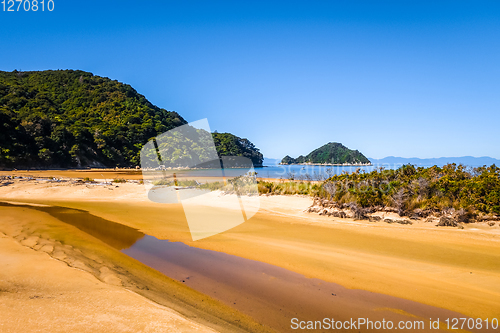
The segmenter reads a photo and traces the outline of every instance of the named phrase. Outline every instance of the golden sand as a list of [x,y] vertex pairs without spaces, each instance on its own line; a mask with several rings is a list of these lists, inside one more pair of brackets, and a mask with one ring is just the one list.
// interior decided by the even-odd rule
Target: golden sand
[[[5,333],[32,332],[42,331],[49,332],[129,332],[170,332],[216,332],[208,327],[192,322],[171,309],[152,302],[139,294],[130,292],[118,285],[119,279],[102,266],[101,280],[86,272],[84,263],[75,263],[75,267],[79,265],[79,269],[71,268],[63,261],[55,260],[46,253],[51,245],[46,244],[36,251],[28,246],[34,238],[24,240],[20,243],[2,233],[0,237],[0,294],[0,331]],[[59,256],[64,252],[59,251]]]
[[267,332],[268,330],[246,316],[210,297],[195,291],[157,272],[70,225],[64,223],[46,213],[22,206],[0,206],[0,313],[0,332],[66,332],[70,330],[76,332],[226,332]]
[[12,185],[0,187],[0,200],[32,202],[42,204],[58,205],[86,210],[97,216],[130,226],[161,239],[184,242],[190,246],[219,251],[279,266],[305,275],[340,284],[349,288],[362,289],[407,299],[455,311],[472,317],[483,318],[500,317],[500,233],[498,228],[482,229],[472,225],[463,230],[445,227],[440,228],[424,223],[409,226],[330,218],[302,212],[312,203],[310,198],[296,197],[261,197],[261,210],[247,222],[221,234],[195,242],[191,239],[181,205],[160,204],[148,202],[143,187],[137,184],[120,184],[116,186],[71,185],[41,182],[16,182]]

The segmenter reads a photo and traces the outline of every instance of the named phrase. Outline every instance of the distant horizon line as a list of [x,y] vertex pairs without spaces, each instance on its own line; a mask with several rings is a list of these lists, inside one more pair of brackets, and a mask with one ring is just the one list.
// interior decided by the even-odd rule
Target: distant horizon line
[[[461,156],[452,156],[430,157],[426,158],[416,157],[404,157],[398,156],[390,155],[382,158],[378,158],[366,157],[370,160],[381,160],[389,158],[406,159],[430,160],[437,159],[451,159],[466,158],[481,159],[486,158],[500,161],[500,159],[494,157],[488,156],[473,156],[469,155]],[[264,159],[280,160],[283,158],[279,158],[265,157],[264,155]]]
[[380,160],[388,158],[392,158],[411,159],[418,159],[425,160],[430,159],[457,158],[472,158],[476,159],[487,158],[491,159],[500,160],[500,159],[495,158],[490,156],[473,156],[469,155],[459,156],[451,156],[431,157],[424,158],[420,157],[407,157],[395,156],[391,155],[381,158],[376,158],[366,157],[369,159]]

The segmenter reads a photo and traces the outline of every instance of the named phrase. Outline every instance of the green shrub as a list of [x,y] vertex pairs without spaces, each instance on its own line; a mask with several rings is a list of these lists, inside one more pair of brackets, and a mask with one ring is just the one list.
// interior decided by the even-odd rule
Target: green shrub
[[480,214],[500,214],[500,168],[494,165],[488,167],[468,168],[462,165],[450,164],[441,167],[434,166],[427,168],[405,165],[395,170],[386,170],[381,168],[368,173],[357,172],[350,174],[335,175],[322,184],[323,191],[319,191],[319,197],[331,199],[339,203],[356,203],[362,207],[387,206],[396,208],[402,212],[410,212],[417,208],[442,210],[450,208],[462,209]]

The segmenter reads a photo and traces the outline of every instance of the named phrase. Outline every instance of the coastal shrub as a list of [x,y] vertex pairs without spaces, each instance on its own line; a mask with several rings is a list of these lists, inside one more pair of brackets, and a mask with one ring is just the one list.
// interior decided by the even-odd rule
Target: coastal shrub
[[306,181],[296,181],[290,180],[286,181],[280,180],[275,181],[258,181],[258,189],[260,194],[285,195],[302,195],[319,196],[324,190],[322,187],[322,185],[316,182]]
[[380,168],[368,173],[356,171],[350,174],[345,173],[338,175],[334,175],[325,181],[322,185],[323,190],[317,191],[319,197],[329,199],[341,204],[348,203],[354,203],[362,207],[386,206],[394,208],[401,216],[410,215],[416,210],[436,210],[441,211],[453,208],[460,213],[458,218],[467,222],[474,215],[500,214],[500,168],[494,165],[475,168],[469,168],[462,165],[449,164],[442,167],[435,166],[428,168],[406,165],[394,170],[387,170]]
[[201,185],[195,180],[175,180],[172,178],[162,178],[162,179],[154,181],[152,185],[161,186],[184,186],[182,187],[196,186]]

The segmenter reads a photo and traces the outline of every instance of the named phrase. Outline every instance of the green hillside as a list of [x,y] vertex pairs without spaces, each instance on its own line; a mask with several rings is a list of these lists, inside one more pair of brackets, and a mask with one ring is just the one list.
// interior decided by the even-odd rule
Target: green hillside
[[213,138],[216,148],[217,152],[219,156],[242,156],[251,159],[255,166],[261,166],[263,161],[263,156],[255,146],[248,139],[240,138],[230,133],[212,133]]
[[287,155],[282,159],[281,164],[301,164],[305,163],[324,164],[369,164],[370,162],[363,154],[356,150],[352,150],[339,143],[331,142],[320,147],[314,150],[305,156],[300,156],[294,159]]
[[[165,110],[154,105],[130,86],[108,78],[96,76],[89,72],[69,70],[26,72],[0,72],[0,168],[42,167],[135,166],[140,164],[140,149],[151,138],[170,129],[187,123],[178,113]],[[246,148],[240,145],[234,150],[234,142],[250,142],[230,134],[220,134],[218,151],[229,151],[239,156],[248,155],[250,150],[254,162],[262,162],[262,154],[250,143]]]

